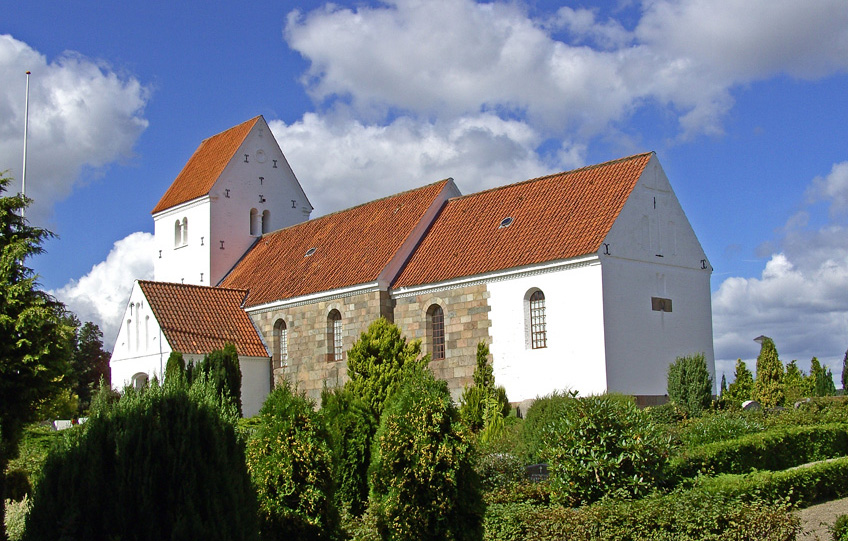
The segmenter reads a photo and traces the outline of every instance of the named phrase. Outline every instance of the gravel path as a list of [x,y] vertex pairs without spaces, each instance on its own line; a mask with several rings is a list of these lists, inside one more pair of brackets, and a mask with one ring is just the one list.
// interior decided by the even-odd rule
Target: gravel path
[[797,541],[831,541],[829,528],[838,516],[844,514],[848,514],[848,497],[811,506],[798,511],[801,518],[802,526],[802,533],[797,536]]

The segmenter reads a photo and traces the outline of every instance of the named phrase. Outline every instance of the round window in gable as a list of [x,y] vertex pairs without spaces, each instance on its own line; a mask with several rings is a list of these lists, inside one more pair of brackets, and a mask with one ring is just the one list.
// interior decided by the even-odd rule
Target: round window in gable
[[508,227],[513,223],[514,219],[511,217],[506,217],[500,222],[499,229]]
[[314,247],[312,248],[311,248],[306,252],[304,257],[308,257],[312,255],[316,252],[316,248]]

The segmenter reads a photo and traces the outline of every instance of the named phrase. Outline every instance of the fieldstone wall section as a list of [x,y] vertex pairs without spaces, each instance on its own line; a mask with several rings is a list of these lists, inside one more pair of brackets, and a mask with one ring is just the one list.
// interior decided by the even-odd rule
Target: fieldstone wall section
[[394,321],[408,340],[421,339],[423,353],[432,353],[432,344],[428,338],[427,317],[428,309],[434,304],[441,305],[444,315],[445,341],[445,358],[441,360],[432,360],[429,366],[437,378],[447,381],[452,397],[458,401],[464,387],[473,383],[473,373],[476,366],[476,349],[479,342],[492,343],[489,331],[491,324],[489,317],[490,307],[488,301],[490,295],[485,284],[480,284],[453,289],[430,292],[412,296],[395,298]]
[[[320,403],[320,394],[324,387],[332,388],[343,385],[347,379],[346,359],[348,350],[373,321],[383,316],[392,321],[392,300],[386,291],[373,291],[325,301],[249,314],[273,353],[273,378],[275,387],[283,378]],[[334,308],[341,313],[343,357],[341,361],[334,360],[331,351],[330,336],[328,332],[328,316]],[[274,332],[275,323],[281,319],[286,323],[287,358],[281,361],[278,356],[278,340]]]

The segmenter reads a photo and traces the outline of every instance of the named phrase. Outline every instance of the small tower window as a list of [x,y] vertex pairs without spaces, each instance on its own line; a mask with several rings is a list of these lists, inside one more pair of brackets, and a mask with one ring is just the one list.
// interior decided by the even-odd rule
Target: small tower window
[[261,217],[261,232],[264,234],[270,231],[270,210],[264,210]]
[[188,237],[188,232],[187,219],[185,216],[182,220],[182,245],[187,245]]
[[255,236],[259,236],[261,233],[261,216],[256,208],[252,208],[250,211],[250,220],[249,227],[250,235]]

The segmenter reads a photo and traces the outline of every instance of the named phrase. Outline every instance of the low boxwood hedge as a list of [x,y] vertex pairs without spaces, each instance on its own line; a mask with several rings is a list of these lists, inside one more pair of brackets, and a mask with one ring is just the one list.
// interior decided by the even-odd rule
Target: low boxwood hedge
[[684,450],[670,461],[668,471],[668,478],[672,484],[684,479],[704,475],[731,473],[739,474],[757,470],[781,470],[814,461],[848,455],[848,425],[834,423],[825,425],[778,428],[759,433],[746,435],[732,440],[712,443]]

